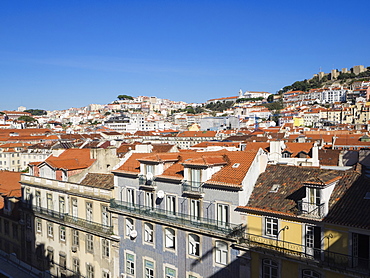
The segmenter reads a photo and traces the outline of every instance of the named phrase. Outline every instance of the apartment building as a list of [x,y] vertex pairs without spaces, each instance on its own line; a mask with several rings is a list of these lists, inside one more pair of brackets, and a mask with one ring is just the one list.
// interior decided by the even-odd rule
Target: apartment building
[[367,193],[370,189],[368,179],[357,170],[340,171],[306,167],[304,168],[291,166],[269,165],[264,173],[259,177],[249,200],[245,205],[238,208],[246,220],[246,231],[240,242],[239,248],[244,250],[245,254],[250,260],[250,272],[244,277],[300,277],[304,278],[359,277],[369,277],[370,272],[369,261],[369,226],[368,207],[369,197]]
[[118,162],[114,149],[69,149],[56,152],[43,162],[33,163],[29,174],[22,175],[20,183],[23,191],[22,200],[22,215],[25,225],[23,248],[27,255],[25,259],[27,263],[43,271],[49,271],[53,277],[117,277],[116,268],[118,253],[115,243],[119,241],[113,233],[111,213],[109,211],[109,202],[113,197],[113,175],[109,173]]
[[234,210],[239,204],[247,201],[259,174],[264,171],[268,159],[262,149],[243,152],[239,151],[164,153],[152,154],[134,153],[122,166],[113,171],[115,178],[115,199],[111,201],[110,211],[118,215],[115,225],[120,237],[120,252],[119,267],[122,277],[175,277],[179,278],[222,277],[238,277],[244,272],[245,265],[234,264],[241,252],[233,247],[242,231],[242,219]]

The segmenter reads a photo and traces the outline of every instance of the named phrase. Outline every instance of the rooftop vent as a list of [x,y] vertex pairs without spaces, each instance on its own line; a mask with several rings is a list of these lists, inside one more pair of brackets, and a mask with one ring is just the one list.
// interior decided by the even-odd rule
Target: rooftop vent
[[273,184],[270,191],[272,193],[276,193],[278,190],[280,186],[280,184]]
[[237,163],[233,164],[232,168],[238,168],[240,165],[240,163]]

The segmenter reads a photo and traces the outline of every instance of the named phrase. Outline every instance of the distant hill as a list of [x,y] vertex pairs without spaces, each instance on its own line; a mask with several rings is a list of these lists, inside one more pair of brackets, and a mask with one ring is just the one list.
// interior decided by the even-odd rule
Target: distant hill
[[348,71],[344,68],[342,71],[334,70],[330,73],[326,73],[320,72],[319,74],[315,74],[313,78],[300,81],[296,81],[292,84],[284,87],[278,92],[281,94],[290,91],[308,91],[312,89],[330,86],[336,84],[339,86],[350,87],[354,81],[366,81],[370,80],[370,67],[365,68],[362,66],[356,66]]

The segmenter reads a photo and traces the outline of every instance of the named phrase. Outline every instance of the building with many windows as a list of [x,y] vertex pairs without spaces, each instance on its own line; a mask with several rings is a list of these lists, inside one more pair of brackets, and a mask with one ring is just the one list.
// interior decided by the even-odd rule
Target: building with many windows
[[121,239],[119,266],[121,277],[149,277],[184,277],[188,278],[213,277],[236,277],[244,271],[244,265],[234,264],[241,252],[233,247],[242,230],[240,214],[233,211],[239,204],[247,202],[259,175],[266,167],[267,157],[263,149],[248,151],[237,151],[162,153],[135,153],[121,166],[113,172],[115,176],[115,199],[111,201],[110,211],[119,215],[114,224]]
[[22,175],[21,184],[23,192],[22,201],[22,211],[25,228],[23,247],[25,251],[27,263],[41,270],[50,271],[51,275],[59,277],[118,277],[115,267],[119,249],[114,247],[119,238],[113,236],[112,219],[109,209],[109,202],[113,195],[113,176],[110,172],[118,162],[114,149],[68,149],[61,153],[57,153],[40,163],[33,163],[30,173]]

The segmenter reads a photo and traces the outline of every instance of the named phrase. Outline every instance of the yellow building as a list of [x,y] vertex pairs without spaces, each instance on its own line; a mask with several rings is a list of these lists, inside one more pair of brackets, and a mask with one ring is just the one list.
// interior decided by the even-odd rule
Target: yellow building
[[278,165],[269,165],[264,173],[259,176],[249,200],[245,206],[241,206],[237,209],[244,217],[246,226],[245,233],[239,246],[244,257],[249,258],[249,265],[250,277],[302,277],[306,278],[355,277],[369,277],[370,225],[369,209],[370,197],[370,184],[366,178],[354,170],[341,171]]

